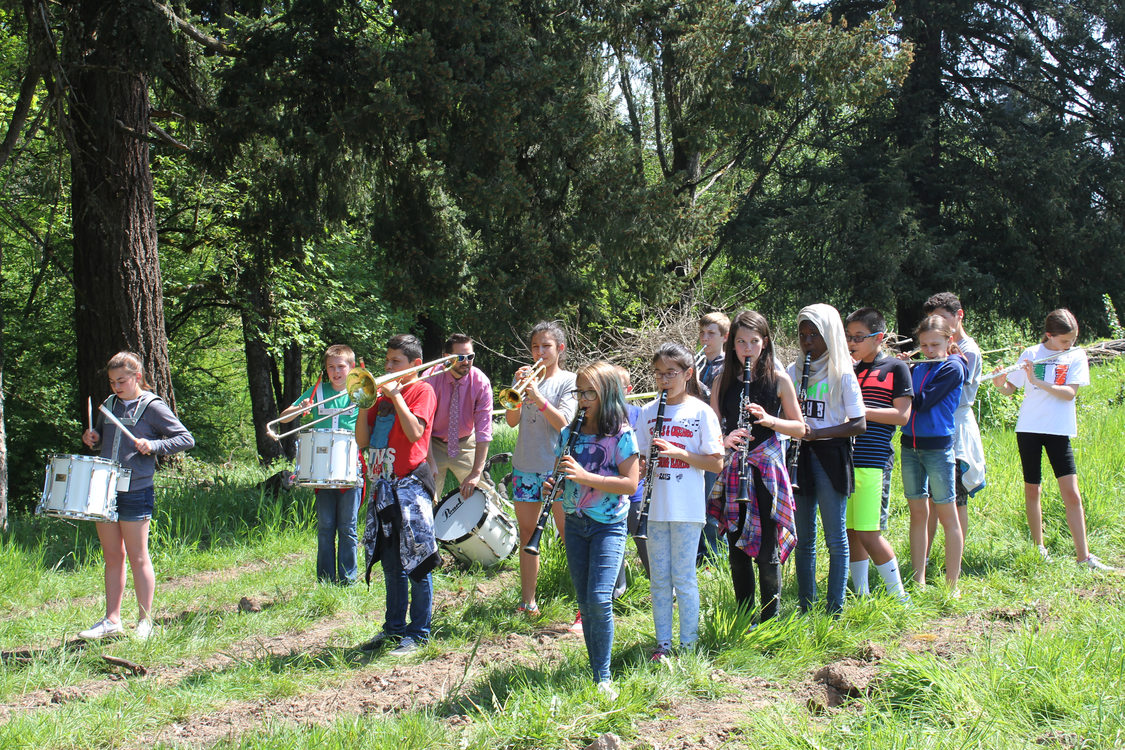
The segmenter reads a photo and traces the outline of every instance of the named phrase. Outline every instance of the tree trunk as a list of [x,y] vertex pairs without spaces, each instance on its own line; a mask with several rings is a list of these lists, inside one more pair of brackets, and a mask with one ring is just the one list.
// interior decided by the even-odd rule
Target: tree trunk
[[[0,532],[6,532],[8,527],[8,471],[5,422],[4,413],[4,395],[3,380],[4,358],[4,324],[2,308],[0,306]],[[2,272],[3,264],[3,245],[0,243],[0,272]]]
[[[282,391],[279,396],[278,401],[279,412],[290,404],[294,403],[303,391],[302,350],[299,344],[294,343],[287,346],[283,355],[282,378]],[[291,460],[296,458],[296,435],[283,440],[282,445],[285,455]],[[321,423],[318,427],[329,427],[332,425]],[[295,427],[296,423],[290,423]]]
[[269,436],[265,425],[279,416],[273,380],[273,372],[276,366],[265,343],[270,311],[268,294],[264,287],[261,270],[254,265],[242,271],[239,281],[239,295],[244,305],[241,315],[248,381],[257,451],[261,462],[265,464],[282,457],[284,453],[281,443]]
[[168,356],[148,142],[149,120],[148,76],[145,66],[142,40],[150,36],[145,27],[154,17],[121,0],[79,0],[67,6],[67,39],[63,55],[66,72],[69,122],[75,136],[71,156],[74,250],[76,353],[80,404],[90,395],[99,400],[109,392],[103,365],[116,351],[131,350],[139,354],[156,391],[175,409]]

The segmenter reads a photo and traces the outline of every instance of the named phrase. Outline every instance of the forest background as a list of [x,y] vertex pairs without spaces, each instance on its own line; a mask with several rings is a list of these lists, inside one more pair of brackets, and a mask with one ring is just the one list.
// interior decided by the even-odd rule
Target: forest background
[[0,273],[0,517],[33,506],[46,453],[76,452],[87,398],[107,395],[103,364],[117,349],[134,349],[197,439],[196,457],[209,461],[270,461],[293,449],[266,437],[263,426],[315,379],[325,345],[344,341],[374,365],[388,336],[406,329],[420,335],[430,358],[450,331],[466,331],[479,341],[480,365],[501,385],[526,356],[522,336],[537,318],[558,318],[592,342],[652,328],[667,310],[760,309],[786,334],[802,304],[827,301],[846,311],[868,303],[887,311],[898,330],[910,330],[927,295],[950,288],[961,294],[976,332],[1002,332],[1030,344],[1045,311],[1064,305],[1077,313],[1085,337],[1110,334],[1105,305],[1125,305],[1123,118],[1125,9],[1110,1],[819,2],[484,0],[238,2],[129,0],[3,0],[0,4]]

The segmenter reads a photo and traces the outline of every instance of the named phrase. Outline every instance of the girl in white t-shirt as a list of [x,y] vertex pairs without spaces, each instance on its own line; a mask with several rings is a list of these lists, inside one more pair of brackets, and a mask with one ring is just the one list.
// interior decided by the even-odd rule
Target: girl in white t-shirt
[[1075,399],[1079,387],[1090,383],[1087,357],[1083,350],[1073,348],[1079,329],[1075,316],[1068,309],[1057,309],[1048,314],[1041,343],[1024,351],[1019,358],[1023,369],[993,377],[993,383],[1004,395],[1010,395],[1023,386],[1025,392],[1016,427],[1017,442],[1023,471],[1026,514],[1032,538],[1044,560],[1050,557],[1042,533],[1041,486],[1041,455],[1045,449],[1059,486],[1079,565],[1095,570],[1111,570],[1088,550],[1084,510],[1078,487],[1075,461],[1069,438],[1076,436],[1076,416]]
[[694,355],[680,344],[666,343],[658,348],[652,359],[653,374],[658,388],[668,392],[659,435],[653,435],[657,422],[658,400],[643,406],[636,421],[640,454],[647,459],[651,445],[659,450],[659,459],[651,474],[651,501],[648,524],[648,546],[656,646],[652,656],[653,661],[661,661],[672,649],[673,589],[679,606],[679,643],[682,648],[692,647],[698,639],[699,599],[695,561],[700,535],[706,520],[703,490],[705,472],[719,472],[722,468],[722,435],[717,416],[701,398],[693,365]]

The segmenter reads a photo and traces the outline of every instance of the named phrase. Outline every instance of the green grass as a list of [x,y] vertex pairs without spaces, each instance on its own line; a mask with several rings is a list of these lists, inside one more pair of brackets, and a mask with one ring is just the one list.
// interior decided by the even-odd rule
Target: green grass
[[[346,712],[323,725],[272,717],[233,737],[213,736],[222,748],[582,748],[602,732],[616,732],[630,747],[655,731],[646,723],[697,700],[700,732],[708,730],[709,710],[754,676],[775,686],[729,727],[727,746],[773,748],[1098,748],[1125,745],[1125,594],[1117,576],[1092,576],[1077,568],[1057,489],[1050,480],[1044,487],[1045,529],[1055,562],[1042,563],[1028,540],[1014,436],[1001,426],[985,423],[989,486],[973,500],[961,599],[950,599],[937,585],[916,594],[907,609],[880,593],[865,600],[850,600],[841,618],[794,615],[796,592],[791,564],[784,569],[782,616],[752,631],[734,604],[726,569],[701,570],[701,648],[662,666],[648,663],[653,631],[645,577],[631,559],[627,594],[618,602],[613,670],[620,697],[612,704],[594,690],[580,638],[562,638],[556,650],[539,649],[535,624],[513,614],[517,591],[515,559],[487,571],[446,568],[435,575],[434,641],[405,666],[383,655],[361,657],[354,647],[378,631],[383,615],[383,590],[375,569],[372,588],[317,585],[314,574],[315,534],[310,493],[302,490],[272,498],[254,487],[267,472],[248,469],[219,470],[190,462],[175,474],[162,473],[152,548],[158,579],[155,608],[163,629],[158,639],[75,646],[71,635],[100,616],[102,587],[100,555],[91,525],[20,517],[0,543],[0,649],[35,652],[0,663],[0,747],[135,747],[135,738],[194,723],[232,706],[256,706],[360,684],[377,676],[400,681],[453,651],[472,655],[471,668],[445,688],[453,692],[404,698],[397,711]],[[1092,550],[1110,563],[1125,564],[1125,451],[1125,408],[1120,397],[1125,361],[1094,369],[1094,385],[1081,392],[1076,452]],[[871,642],[888,650],[875,689],[852,708],[823,715],[809,713],[799,688],[821,664],[862,654]],[[563,551],[550,533],[542,546],[541,604],[548,622],[569,623],[575,608]],[[896,479],[890,539],[902,561],[908,559],[905,502]],[[115,680],[103,653],[145,664],[152,676]],[[496,659],[496,646],[514,632],[522,639],[520,660]],[[273,653],[269,644],[308,631],[308,642]],[[246,595],[265,605],[260,613],[238,613],[237,602]],[[493,451],[510,449],[514,431],[498,429]],[[940,540],[932,552],[931,580],[937,580],[942,551]],[[124,607],[126,623],[135,621],[131,592]]]

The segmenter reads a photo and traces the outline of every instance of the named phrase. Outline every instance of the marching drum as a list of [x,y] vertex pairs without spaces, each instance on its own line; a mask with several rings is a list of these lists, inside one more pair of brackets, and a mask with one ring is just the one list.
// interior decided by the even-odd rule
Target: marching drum
[[358,450],[353,431],[322,429],[302,433],[298,439],[296,463],[295,467],[296,483],[300,485],[319,488],[351,488],[361,483],[358,465]]
[[36,509],[36,514],[83,520],[114,522],[118,520],[116,505],[118,492],[128,492],[131,472],[110,459],[92,456],[55,454],[50,456],[46,469],[46,476],[42,498]]
[[475,562],[487,567],[494,565],[511,555],[518,545],[518,533],[512,521],[505,515],[497,502],[479,488],[471,495],[463,499],[458,491],[451,492],[437,507],[434,513],[435,534],[437,539],[450,554],[463,564],[469,565]]

